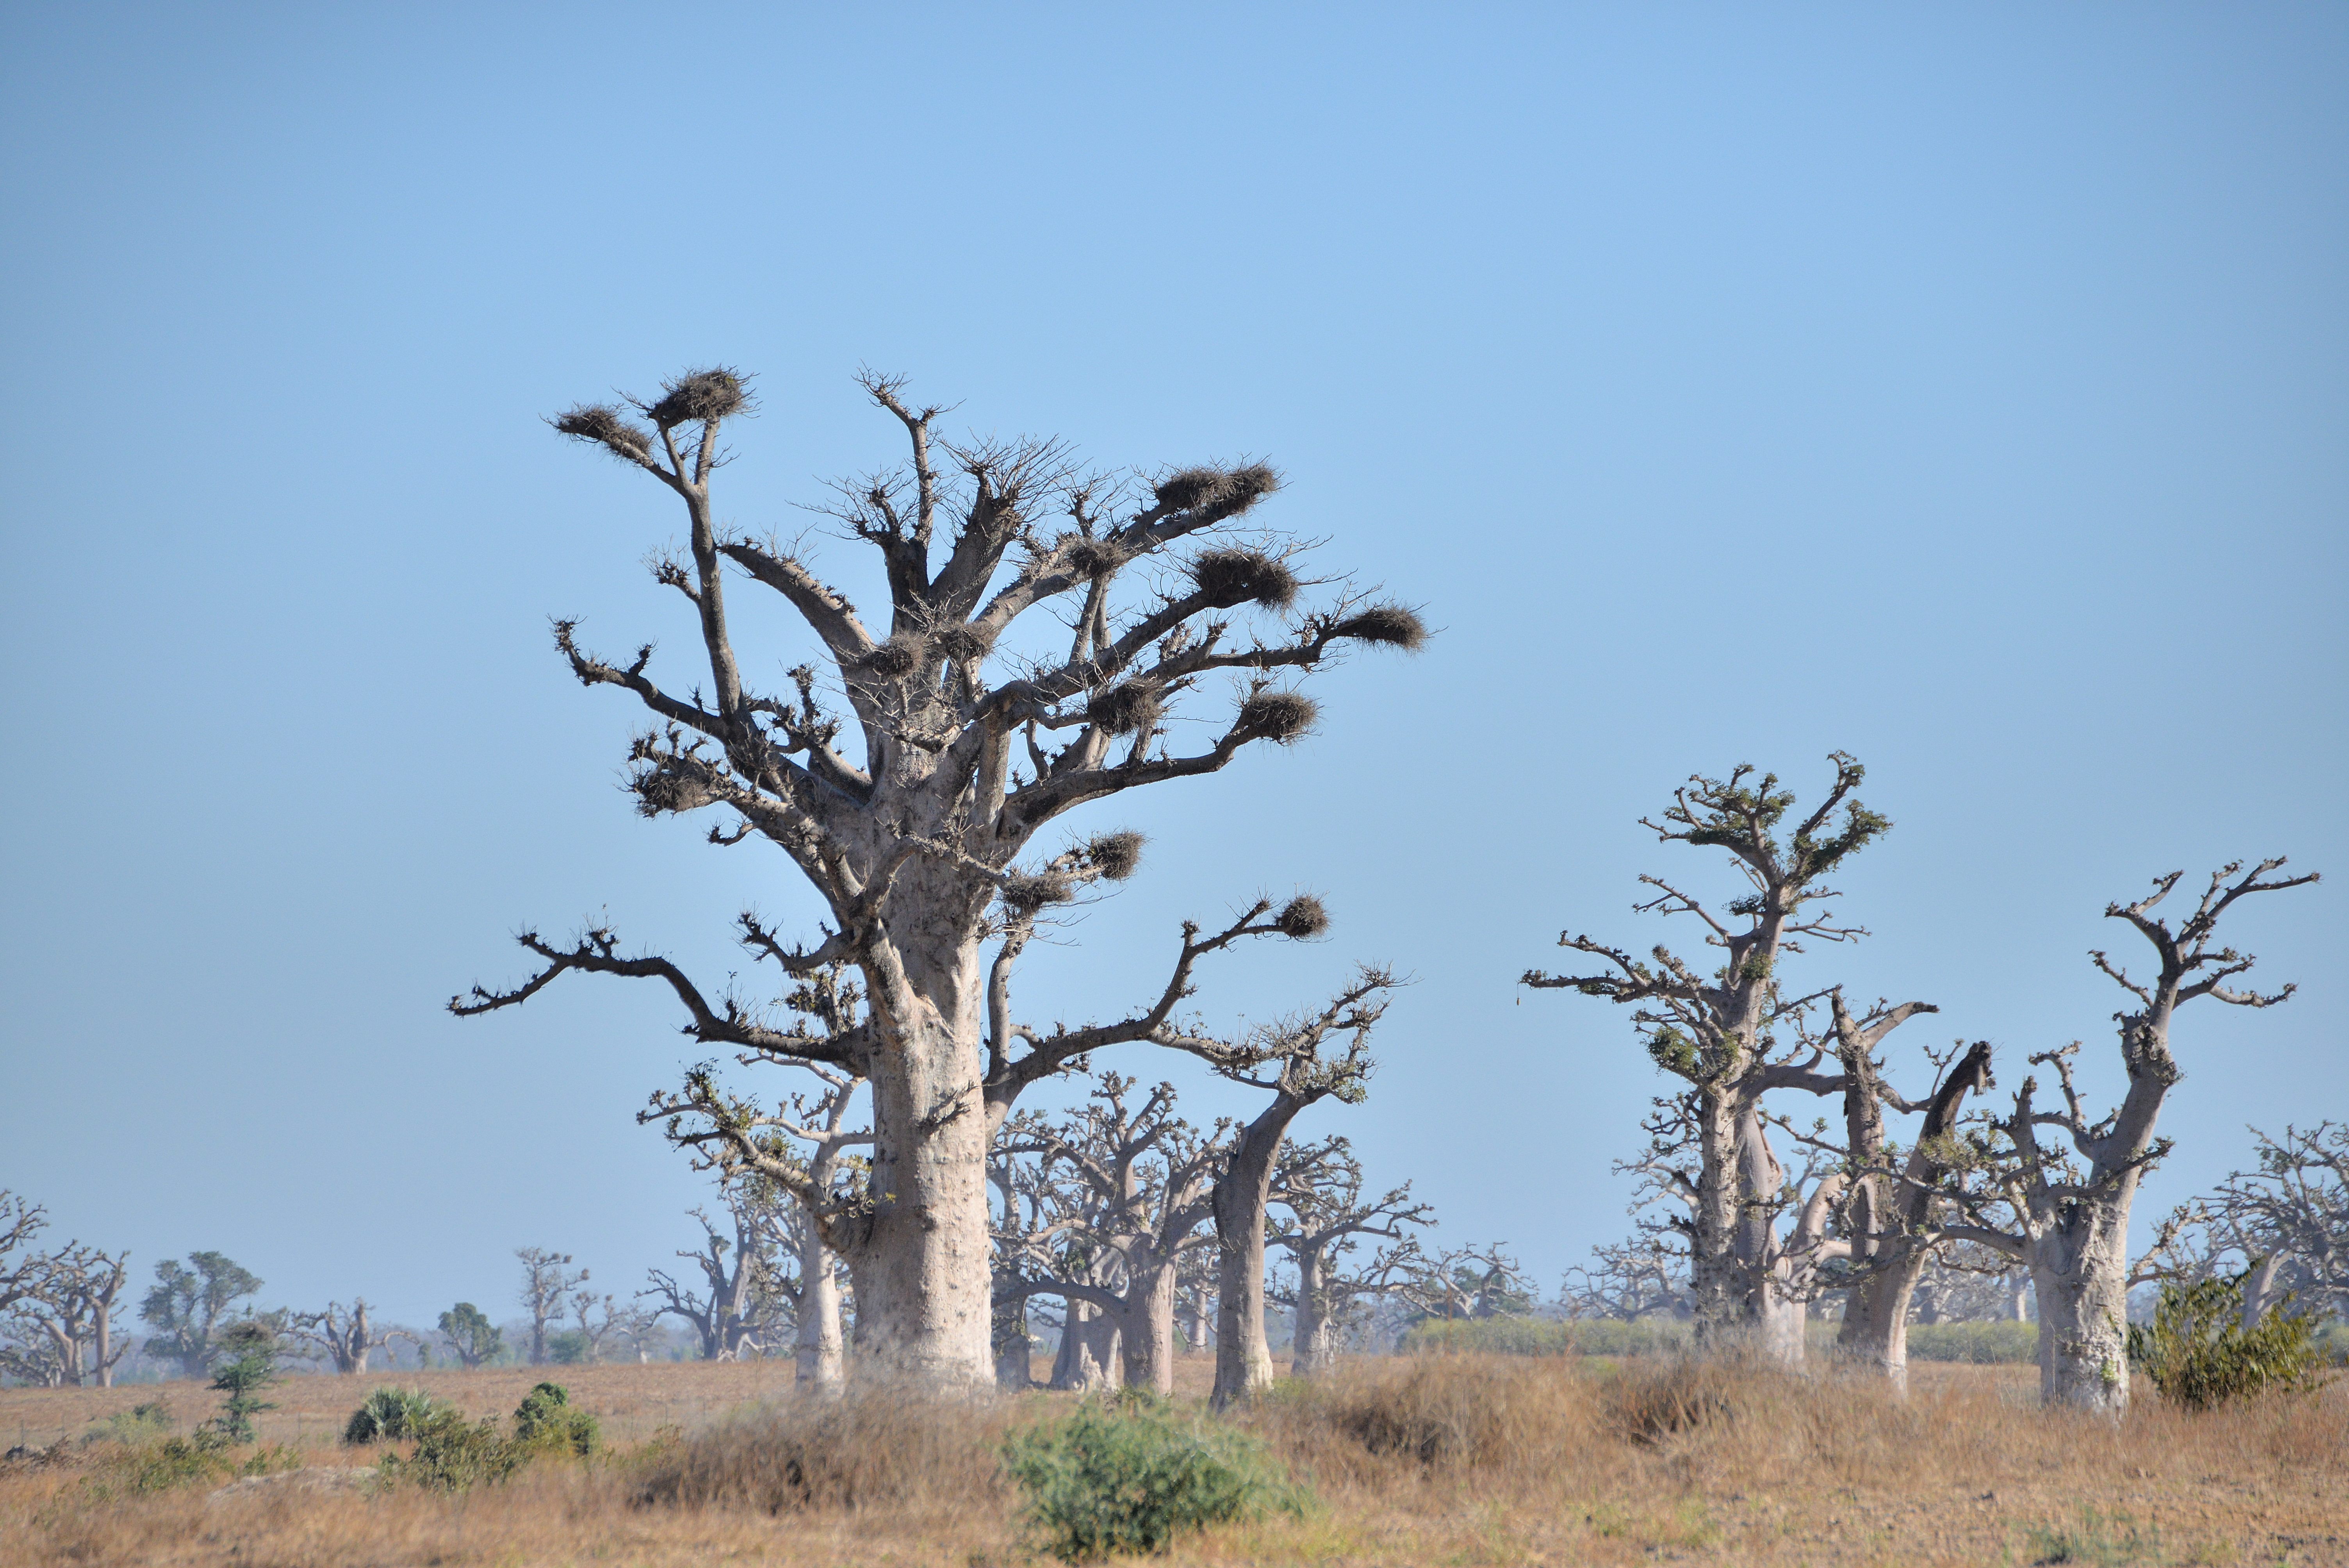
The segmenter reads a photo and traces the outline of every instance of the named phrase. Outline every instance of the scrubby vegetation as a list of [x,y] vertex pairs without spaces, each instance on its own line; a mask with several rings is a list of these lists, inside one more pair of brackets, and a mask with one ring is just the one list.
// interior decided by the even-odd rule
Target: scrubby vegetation
[[[1058,1514],[1115,1513],[1125,1480],[1208,1470],[1181,1446],[1195,1436],[1267,1487],[1232,1517],[1170,1533],[1154,1562],[1643,1563],[1675,1557],[1744,1564],[2141,1561],[2202,1562],[2323,1562],[2349,1527],[2349,1386],[2292,1398],[2255,1396],[2201,1411],[2148,1398],[2116,1418],[2036,1408],[2033,1368],[1958,1365],[1921,1367],[1905,1400],[1868,1377],[1676,1356],[1541,1357],[1460,1355],[1355,1359],[1218,1418],[1206,1413],[1207,1362],[1186,1357],[1171,1405],[1122,1411],[1059,1393],[941,1400],[854,1378],[836,1398],[792,1390],[786,1367],[745,1364],[585,1367],[558,1409],[595,1415],[604,1441],[596,1459],[521,1451],[515,1414],[535,1391],[526,1370],[428,1371],[415,1380],[450,1415],[444,1437],[352,1447],[340,1440],[354,1398],[347,1379],[294,1377],[279,1386],[254,1447],[191,1460],[168,1412],[137,1414],[131,1391],[20,1389],[0,1393],[0,1420],[53,1409],[64,1439],[0,1467],[0,1568],[76,1563],[364,1562],[387,1567],[610,1560],[664,1566],[743,1559],[793,1565],[863,1561],[1006,1568],[1055,1544],[1034,1501],[1058,1497]],[[355,1484],[385,1458],[420,1482],[426,1470],[463,1484]],[[1219,1482],[1183,1494],[1164,1516],[1204,1515]],[[77,1438],[121,1427],[159,1450],[132,1463],[128,1442]],[[1311,1489],[1302,1513],[1270,1503],[1281,1487]],[[310,1467],[208,1501],[231,1480]],[[1124,1495],[1143,1505],[1171,1491],[1154,1480]],[[1101,1530],[1059,1538],[1073,1550],[1109,1540]],[[1019,1456],[1058,1456],[1032,1482]],[[1079,1481],[1110,1477],[1106,1500]]]
[[2265,1393],[2295,1394],[2313,1388],[2326,1358],[2311,1316],[2288,1312],[2289,1299],[2261,1315],[2254,1326],[2244,1326],[2243,1287],[2247,1274],[2217,1277],[2189,1284],[2165,1284],[2150,1323],[2129,1327],[2127,1343],[2130,1361],[2144,1371],[2165,1398],[2197,1410]]
[[1256,1519],[1277,1510],[1302,1515],[1306,1494],[1289,1481],[1257,1436],[1210,1423],[1199,1413],[1177,1414],[1159,1401],[1134,1398],[1111,1408],[1087,1404],[1065,1419],[1017,1431],[1005,1447],[1005,1468],[1025,1494],[1025,1516],[1039,1548],[1068,1563],[1089,1562],[1118,1553],[1157,1552],[1181,1535],[1214,1524]]

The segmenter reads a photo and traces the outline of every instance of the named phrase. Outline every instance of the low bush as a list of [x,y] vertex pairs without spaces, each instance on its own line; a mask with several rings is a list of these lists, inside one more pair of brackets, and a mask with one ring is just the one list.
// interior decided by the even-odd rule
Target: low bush
[[137,1405],[130,1409],[113,1411],[84,1435],[81,1440],[84,1447],[103,1442],[114,1442],[136,1446],[160,1441],[173,1435],[176,1428],[175,1415],[167,1402],[160,1399]]
[[89,1479],[90,1491],[103,1499],[121,1492],[155,1493],[195,1484],[212,1484],[301,1468],[302,1459],[295,1449],[280,1445],[234,1446],[208,1428],[192,1437],[166,1436],[158,1439],[129,1443],[99,1461]]
[[2192,1284],[2165,1284],[2150,1323],[2129,1326],[2126,1347],[2131,1364],[2143,1371],[2163,1397],[2190,1409],[2204,1409],[2263,1392],[2301,1392],[2315,1387],[2326,1357],[2317,1340],[2317,1325],[2312,1317],[2285,1312],[2290,1297],[2267,1313],[2248,1331],[2242,1326],[2242,1288],[2247,1274],[2212,1278]]
[[523,1401],[514,1415],[514,1442],[532,1452],[568,1453],[581,1458],[594,1453],[600,1444],[600,1431],[595,1417],[570,1404],[567,1391],[562,1385],[542,1381]]
[[1600,1402],[1611,1426],[1636,1443],[1651,1445],[1705,1426],[1733,1413],[1733,1390],[1752,1383],[1756,1371],[1733,1357],[1701,1358],[1677,1356],[1667,1360],[1628,1366],[1605,1387]]
[[399,1439],[417,1436],[443,1406],[421,1390],[385,1387],[373,1389],[347,1422],[342,1441],[353,1445]]
[[464,1491],[481,1484],[505,1480],[529,1456],[525,1449],[503,1437],[492,1418],[472,1423],[453,1408],[442,1407],[430,1413],[414,1432],[416,1446],[409,1454],[388,1453],[379,1462],[381,1479],[386,1485],[409,1485],[432,1491]]
[[1026,1517],[1039,1548],[1067,1563],[1089,1562],[1117,1553],[1157,1552],[1185,1532],[1279,1511],[1302,1513],[1303,1495],[1286,1477],[1259,1439],[1243,1431],[1179,1418],[1154,1401],[1130,1400],[1114,1408],[1087,1404],[1064,1421],[1016,1433],[1004,1445],[1004,1467],[1027,1495]]

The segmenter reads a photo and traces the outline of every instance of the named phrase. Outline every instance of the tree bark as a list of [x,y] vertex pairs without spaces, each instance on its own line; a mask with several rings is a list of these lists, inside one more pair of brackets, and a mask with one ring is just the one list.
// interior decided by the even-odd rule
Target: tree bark
[[1303,1107],[1284,1092],[1241,1131],[1213,1191],[1213,1215],[1216,1233],[1218,1275],[1216,1372],[1211,1397],[1216,1408],[1250,1400],[1271,1385],[1275,1374],[1265,1330],[1264,1291],[1267,1212],[1274,1163],[1288,1124]]
[[[871,1063],[874,1145],[868,1192],[872,1210],[852,1257],[858,1294],[860,1350],[898,1375],[934,1386],[978,1387],[992,1384],[991,1284],[986,1174],[988,1129],[980,1097],[979,966],[977,943],[957,940],[933,955],[902,947],[914,1016],[884,1018],[883,1044]],[[887,998],[875,985],[876,1011]]]
[[842,1321],[842,1296],[832,1255],[822,1241],[814,1224],[802,1226],[801,1266],[801,1293],[796,1314],[796,1381],[823,1389],[836,1389],[844,1383],[844,1338]]
[[1292,1377],[1308,1377],[1319,1375],[1334,1364],[1334,1325],[1327,1308],[1327,1264],[1319,1248],[1302,1247],[1296,1253],[1299,1281],[1294,1311],[1290,1370]]
[[2043,1400],[2116,1415],[2126,1409],[2129,1398],[2129,1370],[2126,1352],[2127,1276],[2125,1230],[2112,1229],[2104,1205],[2081,1204],[2074,1225],[2055,1225],[2033,1243],[2033,1271],[2040,1317],[2039,1351]]

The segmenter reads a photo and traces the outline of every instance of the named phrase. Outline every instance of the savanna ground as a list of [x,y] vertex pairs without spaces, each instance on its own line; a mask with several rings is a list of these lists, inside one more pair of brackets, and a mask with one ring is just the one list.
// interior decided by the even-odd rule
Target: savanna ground
[[[1315,1387],[1290,1387],[1243,1418],[1314,1496],[1309,1510],[1185,1537],[1169,1563],[2349,1563],[2349,1386],[2197,1416],[2144,1399],[2119,1423],[2036,1408],[2034,1367],[1920,1365],[1905,1403],[1864,1382],[1658,1358],[1433,1357],[1363,1360]],[[1040,1394],[938,1407],[871,1392],[836,1406],[794,1398],[787,1363],[552,1368],[604,1426],[606,1458],[542,1461],[506,1484],[456,1496],[409,1490],[343,1496],[285,1487],[211,1501],[205,1485],[142,1495],[106,1486],[105,1445],[71,1442],[107,1416],[163,1395],[184,1429],[210,1415],[216,1397],[192,1383],[113,1389],[0,1389],[0,1442],[67,1443],[56,1461],[0,1465],[0,1568],[67,1563],[195,1564],[916,1563],[968,1568],[1026,1562],[1017,1498],[997,1472],[996,1451],[1008,1429],[1067,1410],[1075,1396]],[[295,1375],[275,1387],[259,1433],[319,1467],[365,1466],[372,1455],[339,1444],[341,1423],[374,1380]],[[477,1416],[507,1416],[545,1369],[514,1368],[401,1377]],[[689,1452],[718,1501],[686,1506],[641,1501],[647,1473]],[[1212,1367],[1202,1358],[1182,1366],[1180,1399],[1200,1405]]]

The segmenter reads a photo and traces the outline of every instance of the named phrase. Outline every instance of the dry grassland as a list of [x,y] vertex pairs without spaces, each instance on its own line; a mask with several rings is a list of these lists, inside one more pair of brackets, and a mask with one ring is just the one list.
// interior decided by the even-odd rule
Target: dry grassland
[[[1907,1402],[1864,1384],[1732,1367],[1449,1357],[1362,1362],[1314,1388],[1291,1388],[1246,1418],[1317,1495],[1309,1513],[1192,1536],[1164,1560],[1174,1563],[1642,1563],[1661,1561],[1756,1564],[2349,1563],[2349,1388],[2194,1417],[2146,1401],[2118,1424],[2035,1408],[2035,1368],[1920,1366]],[[402,1491],[367,1498],[295,1491],[208,1502],[203,1489],[104,1499],[87,1460],[0,1468],[0,1568],[59,1563],[460,1565],[559,1563],[1005,1564],[1024,1561],[1014,1499],[996,1475],[995,1449],[1011,1426],[1064,1409],[1070,1397],[1042,1395],[939,1407],[872,1396],[830,1408],[792,1398],[788,1365],[564,1367],[558,1374],[616,1442],[613,1458],[586,1464],[542,1463],[510,1484],[457,1497]],[[299,1445],[314,1466],[365,1464],[335,1439],[364,1381],[301,1376],[280,1384],[264,1438]],[[0,1391],[0,1439],[52,1440],[156,1395],[154,1389]],[[479,1415],[508,1413],[538,1374],[522,1369],[424,1375],[411,1380]],[[699,1507],[641,1502],[650,1465],[686,1455],[700,1467]],[[189,1425],[209,1412],[210,1395],[182,1384],[165,1390]],[[1185,1398],[1204,1392],[1208,1367],[1183,1367]]]

